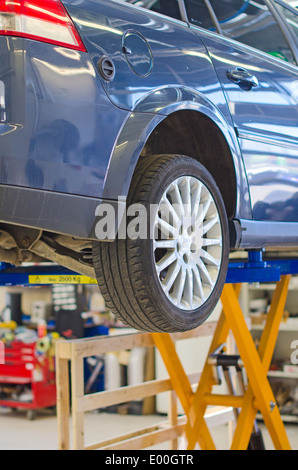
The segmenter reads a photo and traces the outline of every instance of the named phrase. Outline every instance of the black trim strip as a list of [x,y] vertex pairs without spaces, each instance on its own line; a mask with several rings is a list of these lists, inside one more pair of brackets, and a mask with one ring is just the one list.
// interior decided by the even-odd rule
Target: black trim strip
[[250,140],[258,142],[265,143],[276,146],[288,148],[292,149],[297,151],[298,147],[298,139],[288,139],[284,137],[281,136],[277,137],[269,137],[264,135],[258,134],[252,133],[254,132],[245,131],[237,129],[237,134],[238,138],[245,140]]
[[97,240],[95,233],[96,218],[95,213],[97,207],[104,202],[112,205],[117,217],[119,204],[125,204],[125,202],[118,203],[118,201],[100,199],[45,191],[20,187],[4,185],[0,185],[0,222],[39,229],[40,230],[69,235],[74,237],[93,240]]
[[282,247],[298,247],[298,222],[283,222],[267,221],[243,220],[235,221],[235,224],[240,224],[241,235],[239,245],[234,248],[259,249],[267,246]]

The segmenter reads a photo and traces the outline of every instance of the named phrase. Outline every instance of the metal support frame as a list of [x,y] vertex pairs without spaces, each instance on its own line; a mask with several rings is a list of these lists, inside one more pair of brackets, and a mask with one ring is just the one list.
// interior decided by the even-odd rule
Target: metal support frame
[[50,263],[41,264],[39,265],[21,266],[17,267],[4,263],[0,263],[0,286],[16,286],[29,287],[46,285],[61,284],[97,284],[96,280],[87,276],[79,274],[61,266]]
[[[203,450],[216,448],[204,418],[207,406],[214,405],[233,407],[238,410],[237,422],[231,449],[247,450],[253,430],[257,411],[261,413],[276,449],[290,449],[290,445],[267,375],[272,358],[286,301],[289,283],[292,274],[298,274],[298,259],[289,259],[264,261],[262,251],[249,252],[247,261],[232,261],[229,266],[226,282],[221,296],[222,312],[217,324],[203,371],[195,394],[177,354],[171,335],[162,333],[152,333],[155,344],[159,350],[169,374],[171,382],[184,410],[187,420],[185,431],[189,450],[194,449],[197,442]],[[211,394],[216,381],[214,374],[214,366],[209,359],[226,341],[231,330],[248,378],[248,386],[242,395],[220,395]],[[241,284],[245,282],[276,282],[276,287],[259,346],[257,350],[247,325],[238,300]],[[93,279],[81,276],[58,266],[49,266],[26,268],[15,268],[1,264],[0,269],[0,285],[21,285],[26,286],[59,283],[96,283]]]
[[[189,450],[195,449],[197,442],[203,450],[215,450],[215,444],[203,418],[208,405],[229,406],[240,410],[232,443],[231,450],[244,450],[248,448],[253,431],[257,412],[261,413],[276,449],[281,450],[290,450],[290,444],[267,376],[277,338],[287,296],[289,282],[292,275],[282,275],[276,287],[259,346],[257,350],[246,322],[238,300],[241,284],[225,284],[221,297],[223,309],[217,325],[197,390],[193,393],[188,380],[182,367],[171,338],[160,333],[153,334],[155,343],[161,354],[175,389],[188,419],[185,430]],[[244,394],[240,395],[231,394],[227,395],[212,394],[213,386],[217,384],[213,366],[209,359],[226,341],[230,330],[233,335],[248,378],[248,386]]]
[[[49,285],[58,283],[71,284],[97,284],[96,280],[87,276],[81,275],[59,265],[48,263],[38,265],[22,266],[17,267],[9,264],[0,262],[0,286],[20,286],[27,287],[41,285]],[[280,280],[282,275],[289,274],[298,274],[298,259],[272,259],[267,261],[263,260],[263,251],[249,251],[247,260],[231,260],[229,264],[226,280],[226,284],[269,282],[276,282]]]

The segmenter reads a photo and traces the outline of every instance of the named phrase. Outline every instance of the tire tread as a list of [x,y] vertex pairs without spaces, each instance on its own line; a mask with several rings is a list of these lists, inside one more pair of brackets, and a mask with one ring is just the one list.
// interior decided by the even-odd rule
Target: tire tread
[[[93,260],[98,284],[107,307],[122,322],[139,330],[161,332],[174,332],[190,329],[186,324],[184,328],[172,318],[171,321],[163,315],[151,293],[144,273],[140,239],[132,240],[128,238],[124,240],[116,238],[114,242],[93,242]],[[136,168],[127,201],[128,207],[132,202],[146,205],[150,204],[150,191],[162,171],[171,171],[172,166],[182,155],[155,155],[150,157],[141,157]]]

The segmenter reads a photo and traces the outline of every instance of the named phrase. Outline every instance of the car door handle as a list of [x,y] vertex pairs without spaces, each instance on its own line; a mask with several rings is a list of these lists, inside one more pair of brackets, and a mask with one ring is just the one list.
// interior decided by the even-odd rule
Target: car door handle
[[249,73],[246,69],[240,67],[236,67],[235,69],[227,71],[226,75],[228,79],[237,84],[241,89],[245,91],[249,91],[253,88],[259,86],[259,82],[257,78],[253,75]]

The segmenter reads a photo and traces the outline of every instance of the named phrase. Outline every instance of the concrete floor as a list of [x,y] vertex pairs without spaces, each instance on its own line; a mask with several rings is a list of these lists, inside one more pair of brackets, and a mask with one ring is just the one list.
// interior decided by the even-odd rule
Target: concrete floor
[[[57,420],[53,412],[43,411],[39,412],[35,420],[31,421],[27,419],[26,412],[22,411],[13,411],[4,408],[0,408],[0,450],[57,450],[58,446],[57,431]],[[101,412],[85,413],[85,443],[89,444],[140,428],[166,420],[164,416],[156,415],[143,416],[114,414]],[[229,448],[229,434],[227,425],[225,424],[212,428],[211,432],[217,449],[221,450],[225,450]],[[298,424],[286,424],[287,434],[293,451],[298,449]],[[266,428],[260,423],[259,425],[262,432],[266,450],[270,450],[274,449],[271,439]],[[168,450],[168,443],[163,443],[150,449]]]

